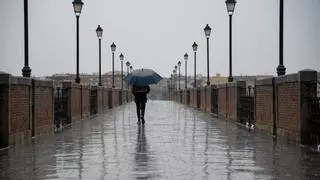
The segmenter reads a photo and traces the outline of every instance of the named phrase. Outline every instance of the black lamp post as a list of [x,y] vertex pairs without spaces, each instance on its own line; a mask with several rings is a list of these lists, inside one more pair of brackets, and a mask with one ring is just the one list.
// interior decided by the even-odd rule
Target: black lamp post
[[229,73],[228,82],[232,82],[233,81],[232,72],[232,17],[234,10],[236,2],[236,0],[226,0],[227,12],[228,10],[229,18]]
[[277,72],[278,76],[285,75],[286,73],[286,69],[283,63],[283,25],[284,9],[284,1],[282,0],[280,0],[280,4],[279,21],[279,29],[280,27],[279,34],[279,64],[277,68]]
[[186,52],[184,56],[185,62],[185,89],[187,89],[187,65],[188,55]]
[[29,53],[28,42],[28,0],[24,0],[24,32],[25,42],[24,40],[25,46],[25,54],[24,67],[22,69],[22,73],[23,77],[30,77],[31,75],[31,68],[29,66],[29,56],[28,51]]
[[209,38],[211,33],[211,29],[209,25],[207,24],[205,28],[204,29],[205,35],[207,39],[207,85],[210,85],[209,74]]
[[[174,90],[176,90],[177,89],[177,85],[176,85],[178,83],[176,82],[176,68],[173,70],[173,79],[174,79]],[[176,66],[175,66],[176,67]]]
[[178,74],[177,69],[177,65],[175,65],[174,68],[176,76],[176,89],[178,89],[177,80],[178,82],[178,78],[177,75],[178,77],[177,72]]
[[76,56],[76,62],[77,60],[76,65],[77,63],[76,72],[76,80],[75,78],[76,83],[80,83],[79,68],[79,17],[81,13],[82,7],[84,3],[80,0],[74,0],[72,4],[73,4],[74,10],[76,17],[76,32],[77,30],[76,35],[77,42],[76,53],[77,53]]
[[[130,62],[128,61],[126,62],[127,70],[127,76],[129,73]],[[129,89],[129,82],[127,85],[127,89]]]
[[179,91],[181,89],[180,86],[180,71],[181,63],[182,62],[178,61],[178,65],[179,69],[177,70],[179,70],[179,74],[178,78],[179,84],[178,83],[179,87]]
[[192,46],[194,53],[194,87],[198,87],[196,85],[196,54],[198,46],[194,41],[194,44]]
[[113,43],[115,42],[113,42],[110,47],[111,47],[112,55],[112,88],[116,87],[114,85],[114,53],[116,49],[116,45]]
[[170,78],[171,80],[171,84],[170,88],[171,94],[172,95],[174,87],[173,77],[174,79],[174,77],[172,73]]
[[124,57],[122,53],[121,53],[119,57],[121,62],[121,90],[123,90],[123,63]]
[[96,30],[96,33],[99,40],[99,86],[102,86],[101,77],[101,40],[103,32],[103,30],[100,26],[99,24]]

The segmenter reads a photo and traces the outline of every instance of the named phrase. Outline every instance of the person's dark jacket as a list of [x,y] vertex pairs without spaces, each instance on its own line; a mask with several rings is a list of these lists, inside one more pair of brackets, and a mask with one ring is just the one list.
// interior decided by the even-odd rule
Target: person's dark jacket
[[138,102],[147,102],[147,94],[149,93],[150,89],[150,87],[148,86],[134,86],[133,85],[132,92],[135,97],[135,101]]

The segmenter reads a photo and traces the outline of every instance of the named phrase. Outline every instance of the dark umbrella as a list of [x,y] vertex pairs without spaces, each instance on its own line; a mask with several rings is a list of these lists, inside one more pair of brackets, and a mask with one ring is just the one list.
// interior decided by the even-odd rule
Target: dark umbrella
[[146,69],[142,68],[144,69],[138,69],[134,70],[129,74],[125,77],[125,80],[131,85],[144,86],[152,84],[156,84],[163,78],[153,70],[151,69]]

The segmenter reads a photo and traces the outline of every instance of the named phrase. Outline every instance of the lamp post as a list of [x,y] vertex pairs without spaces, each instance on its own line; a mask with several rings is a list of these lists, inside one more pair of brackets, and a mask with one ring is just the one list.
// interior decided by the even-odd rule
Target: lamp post
[[169,88],[170,100],[173,100],[172,96],[173,98],[173,74],[171,74],[170,77],[170,84]]
[[112,88],[115,88],[114,83],[114,53],[116,49],[116,45],[113,43],[115,42],[113,42],[110,47],[111,47],[112,55]]
[[194,44],[192,46],[194,53],[194,89],[196,86],[196,54],[198,46],[195,41]]
[[96,32],[99,42],[99,86],[102,86],[101,77],[101,40],[103,32],[103,30],[100,26],[99,24],[96,30]]
[[236,2],[236,0],[226,0],[227,12],[228,10],[229,18],[229,73],[228,82],[232,82],[233,81],[232,72],[232,17],[234,10]]
[[185,62],[185,89],[187,89],[187,65],[188,55],[186,52],[184,56]]
[[179,77],[178,81],[179,79],[179,91],[181,89],[180,86],[180,71],[181,63],[182,62],[178,61],[178,65],[179,69],[177,70],[179,70],[179,74],[178,79]]
[[76,37],[77,41],[76,50],[76,67],[77,65],[76,70],[76,80],[75,78],[76,83],[80,83],[79,68],[79,17],[81,13],[82,7],[84,3],[80,0],[74,0],[72,4],[73,4],[74,10],[76,17]]
[[[127,70],[127,76],[129,73],[130,62],[128,61],[126,62]],[[129,89],[129,83],[127,83],[127,89]]]
[[174,90],[178,89],[177,88],[177,86],[176,83],[177,85],[176,78],[176,69],[174,69],[173,72],[174,86]]
[[123,90],[123,63],[124,57],[122,53],[121,53],[119,57],[121,62],[121,90]]
[[210,85],[209,74],[209,38],[211,33],[211,29],[209,25],[208,26],[208,23],[204,29],[205,34],[207,41],[207,85]]
[[284,9],[284,4],[283,0],[280,0],[280,4],[279,21],[279,29],[280,27],[279,34],[279,64],[277,68],[277,72],[278,76],[285,75],[286,73],[286,69],[283,63],[283,25]]
[[31,68],[29,66],[29,56],[28,51],[29,53],[28,42],[28,0],[24,0],[24,34],[25,40],[24,38],[25,48],[25,52],[24,67],[22,69],[22,73],[23,77],[30,77],[31,75]]
[[176,79],[176,89],[178,89],[178,88],[177,82],[178,84],[177,80],[178,82],[177,72],[178,74],[177,69],[177,65],[174,66],[174,67]]

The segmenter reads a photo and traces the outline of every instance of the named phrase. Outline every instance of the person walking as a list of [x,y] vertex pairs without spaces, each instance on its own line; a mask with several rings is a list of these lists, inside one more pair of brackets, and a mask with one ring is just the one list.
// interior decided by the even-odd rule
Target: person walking
[[147,94],[149,93],[150,89],[150,87],[148,86],[139,86],[133,85],[132,90],[132,92],[135,98],[136,108],[138,120],[138,122],[139,124],[141,119],[141,123],[144,124],[145,122],[144,116],[145,112],[145,110],[147,99]]

